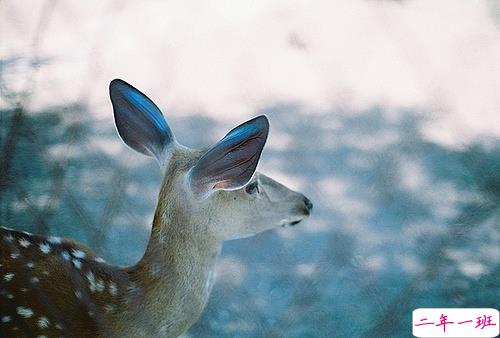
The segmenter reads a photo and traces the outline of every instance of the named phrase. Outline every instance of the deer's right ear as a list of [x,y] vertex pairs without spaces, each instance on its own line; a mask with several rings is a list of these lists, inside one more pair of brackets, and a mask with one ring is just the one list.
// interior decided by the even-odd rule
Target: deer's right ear
[[255,171],[268,135],[269,127],[269,123],[266,116],[262,115],[240,125],[232,130],[221,140],[207,151],[190,170],[188,176],[190,185],[193,192],[198,195],[205,197],[217,190],[233,190],[238,189],[246,185],[251,179]]
[[111,100],[113,108],[116,126],[120,136],[125,143],[133,149],[148,156],[154,156],[159,160],[163,153],[164,148],[176,140],[175,139],[159,108],[144,94],[123,80],[116,79],[111,82],[109,87]]

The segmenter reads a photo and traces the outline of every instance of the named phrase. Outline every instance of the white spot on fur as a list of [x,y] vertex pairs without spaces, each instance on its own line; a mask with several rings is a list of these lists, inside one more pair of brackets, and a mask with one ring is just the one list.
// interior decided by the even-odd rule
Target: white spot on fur
[[29,268],[33,268],[34,267],[34,263],[33,262],[30,262],[26,263],[26,266]]
[[76,297],[76,298],[81,299],[82,299],[82,293],[79,291],[75,291],[74,293]]
[[6,296],[8,299],[12,299],[15,297],[11,294],[7,294]]
[[90,310],[89,309],[88,314],[91,318],[92,317],[94,316],[94,311]]
[[16,308],[18,314],[23,317],[25,318],[29,318],[32,317],[33,313],[33,312],[30,308],[22,307],[21,306]]
[[82,268],[81,267],[81,261],[77,259],[73,259],[72,262],[74,266],[78,269]]
[[9,316],[3,316],[1,319],[1,320],[3,323],[7,323],[7,322],[11,321],[11,317]]
[[47,328],[49,326],[50,322],[47,317],[40,317],[37,323],[39,327],[43,329],[43,328]]
[[28,240],[24,238],[20,238],[18,241],[21,246],[25,248],[29,247],[31,244],[32,243]]
[[80,250],[74,249],[73,248],[71,252],[74,257],[79,258],[84,258],[86,256],[85,252],[84,252]]
[[59,237],[55,236],[49,236],[47,240],[51,243],[54,244],[59,244],[61,243],[61,239]]
[[46,254],[50,252],[51,250],[51,248],[49,244],[47,243],[40,243],[39,246],[40,250],[44,253]]
[[71,258],[70,254],[66,251],[65,250],[62,252],[62,256],[64,260],[69,261]]
[[115,309],[116,308],[112,305],[110,304],[106,304],[104,308],[106,312],[109,312],[107,313],[114,311]]
[[22,231],[22,233],[28,236],[32,236],[32,233],[26,231]]
[[10,235],[4,236],[4,240],[10,243],[12,243],[14,240],[14,236],[13,238],[12,234],[8,234]]
[[41,336],[37,336],[37,338],[47,338],[47,336],[43,335],[39,335]]
[[17,259],[20,255],[19,253],[13,253],[9,256],[13,259]]
[[20,291],[24,293],[25,293],[29,290],[26,288],[21,288]]
[[14,275],[14,273],[8,273],[4,275],[3,279],[6,281],[11,281],[13,279]]
[[35,277],[32,277],[30,280],[30,282],[34,284],[39,283],[39,278]]
[[103,280],[99,279],[97,279],[96,284],[95,283],[97,292],[102,292],[105,288],[105,284]]
[[109,285],[109,292],[112,296],[116,296],[118,291],[117,286],[114,282],[110,282]]
[[93,260],[96,262],[100,263],[104,263],[106,262],[103,258],[99,257],[97,257]]
[[41,272],[43,273],[42,274],[46,276],[49,276],[49,272],[45,270]]
[[97,288],[96,286],[96,282],[94,274],[90,271],[89,271],[86,276],[89,283],[89,288],[91,292],[95,292]]
[[63,330],[63,328],[62,324],[58,323],[55,325],[56,329],[61,330]]
[[131,282],[127,288],[127,291],[131,293],[135,293],[139,291],[139,286],[138,288],[137,284],[132,282],[132,284]]

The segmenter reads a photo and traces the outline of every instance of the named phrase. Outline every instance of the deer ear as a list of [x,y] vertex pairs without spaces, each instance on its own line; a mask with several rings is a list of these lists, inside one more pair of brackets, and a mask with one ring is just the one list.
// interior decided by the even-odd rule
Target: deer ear
[[189,182],[193,192],[200,195],[205,196],[216,190],[233,190],[241,188],[249,182],[255,171],[268,135],[269,127],[269,121],[263,114],[238,126],[230,131],[225,137],[212,147],[199,159],[197,163],[188,173]]
[[120,136],[125,143],[134,150],[149,156],[155,156],[158,160],[161,156],[164,148],[169,144],[175,140],[173,135],[159,108],[144,94],[123,80],[116,79],[111,82],[109,87],[111,102],[112,102],[116,126]]

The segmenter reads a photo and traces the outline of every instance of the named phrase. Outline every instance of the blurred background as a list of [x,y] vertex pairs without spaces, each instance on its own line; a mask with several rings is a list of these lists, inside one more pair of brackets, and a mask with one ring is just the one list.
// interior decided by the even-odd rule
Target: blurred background
[[184,337],[410,337],[412,310],[419,307],[500,307],[500,2],[495,0],[475,1],[156,1],[65,1],[49,0],[27,1],[4,0],[0,2],[0,43],[1,89],[0,112],[0,224],[37,233],[72,237],[86,244],[110,262],[123,265],[132,264],[140,258],[147,244],[161,176],[154,161],[135,153],[121,143],[115,130],[107,86],[113,78],[122,78],[146,93],[161,107],[179,141],[190,147],[209,146],[240,122],[265,112],[272,129],[258,169],[310,197],[315,207],[312,217],[298,226],[266,232],[250,238],[226,242],[217,269],[217,281],[203,317]]

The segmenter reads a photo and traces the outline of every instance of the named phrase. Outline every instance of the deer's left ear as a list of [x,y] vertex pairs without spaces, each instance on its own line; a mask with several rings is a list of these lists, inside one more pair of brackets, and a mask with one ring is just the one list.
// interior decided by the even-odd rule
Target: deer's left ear
[[255,171],[268,135],[269,127],[269,123],[267,117],[261,115],[240,125],[232,130],[220,141],[212,147],[200,158],[195,166],[189,171],[188,176],[189,182],[193,192],[204,197],[217,190],[233,190],[241,188],[249,182]]
[[116,126],[120,136],[125,143],[134,150],[149,156],[155,156],[159,161],[165,147],[175,142],[175,138],[159,108],[143,93],[131,85],[122,80],[116,79],[110,83],[109,90],[114,112]]

